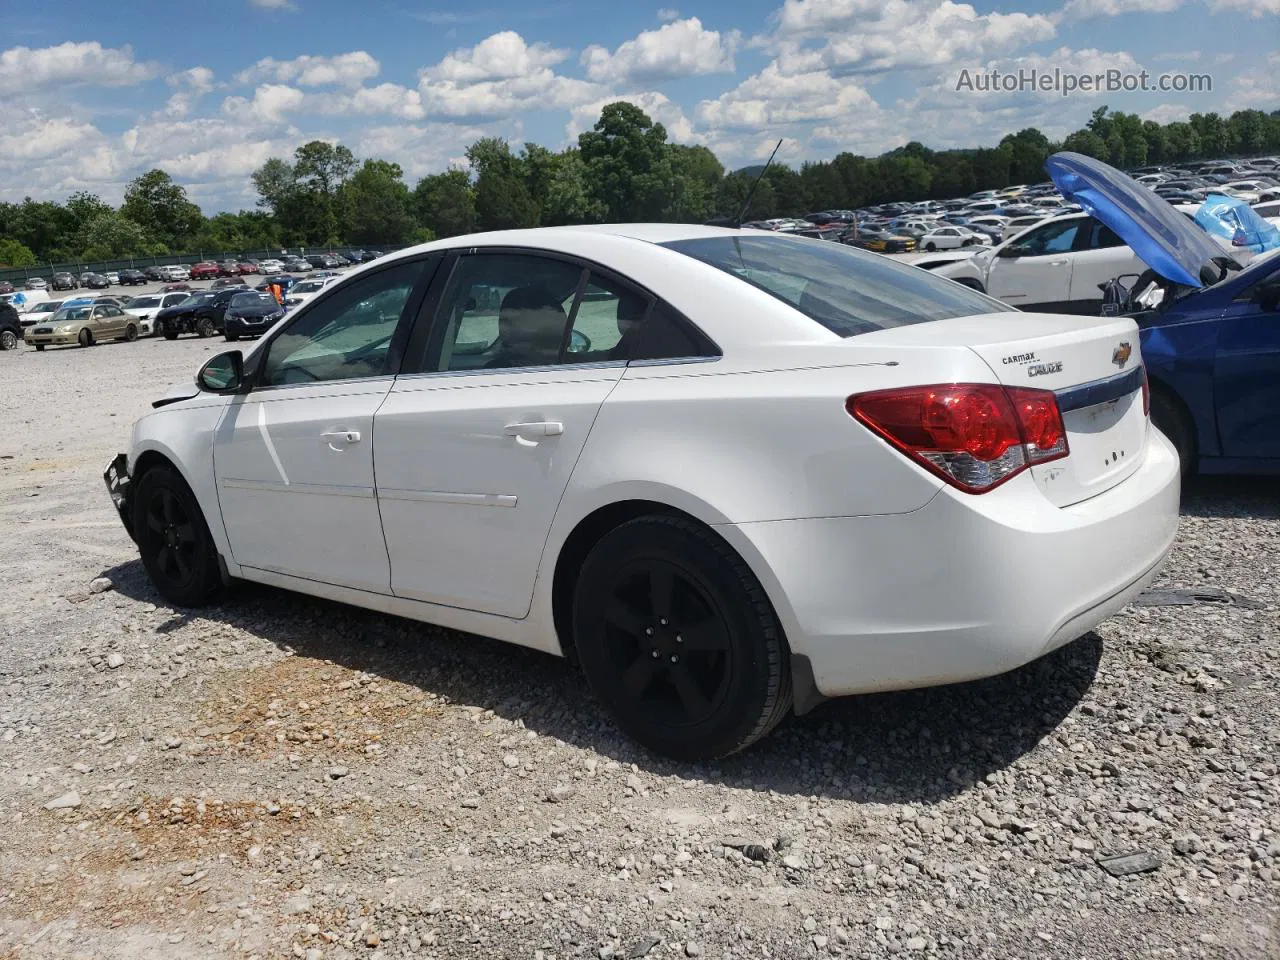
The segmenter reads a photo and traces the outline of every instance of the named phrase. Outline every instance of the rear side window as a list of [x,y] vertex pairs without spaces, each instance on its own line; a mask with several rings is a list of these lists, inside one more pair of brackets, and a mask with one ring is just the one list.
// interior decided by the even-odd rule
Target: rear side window
[[730,235],[666,242],[664,246],[720,269],[782,300],[841,337],[929,321],[996,312],[1016,312],[1014,308],[961,285],[876,254],[863,252],[842,244],[783,237],[754,237]]

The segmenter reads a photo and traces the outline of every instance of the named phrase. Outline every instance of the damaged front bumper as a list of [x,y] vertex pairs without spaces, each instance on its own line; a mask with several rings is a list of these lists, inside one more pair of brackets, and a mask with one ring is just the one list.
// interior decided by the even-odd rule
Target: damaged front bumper
[[104,473],[103,478],[113,503],[127,532],[136,543],[136,536],[133,526],[133,516],[131,496],[131,482],[128,472],[127,454],[120,453],[113,459]]

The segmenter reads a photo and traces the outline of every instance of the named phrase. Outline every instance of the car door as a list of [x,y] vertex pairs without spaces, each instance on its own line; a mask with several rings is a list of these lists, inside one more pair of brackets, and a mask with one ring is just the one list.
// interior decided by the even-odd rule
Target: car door
[[[1083,221],[1083,227],[1078,231],[1072,259],[1071,290],[1070,296],[1075,312],[1086,313],[1100,313],[1102,299],[1100,285],[1123,275],[1136,275],[1146,271],[1146,266],[1118,235],[1107,226],[1091,217]],[[1125,285],[1131,285],[1137,277],[1129,276]]]
[[214,465],[223,522],[235,562],[247,568],[384,594],[390,590],[390,571],[374,487],[373,439],[374,415],[392,385],[428,273],[438,260],[420,258],[397,262],[336,289],[299,312],[259,350],[252,391],[232,398],[214,437]]
[[480,250],[453,257],[441,289],[431,341],[409,355],[417,371],[399,377],[376,418],[374,448],[378,492],[395,596],[521,619],[528,613],[541,552],[561,497],[599,409],[626,367],[617,350],[625,321],[648,302],[616,279],[590,274],[580,263],[531,250]]
[[1280,265],[1280,261],[1272,270],[1228,305],[1219,321],[1214,371],[1214,396],[1223,454],[1228,457],[1280,459],[1280,307],[1274,299],[1256,300],[1257,287],[1263,282],[1280,283]]
[[1072,250],[1083,218],[1074,218],[1044,224],[1002,244],[994,253],[987,279],[987,293],[1021,309],[1034,310],[1060,310],[1068,305],[1072,271]]
[[95,341],[103,341],[114,336],[113,324],[108,316],[109,307],[102,305],[91,306],[88,325]]

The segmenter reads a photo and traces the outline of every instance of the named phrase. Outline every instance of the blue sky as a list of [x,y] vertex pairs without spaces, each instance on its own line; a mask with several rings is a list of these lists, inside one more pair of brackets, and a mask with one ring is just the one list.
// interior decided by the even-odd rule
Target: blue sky
[[[226,0],[202,6],[134,0],[105,12],[99,0],[45,0],[8,11],[0,60],[0,94],[6,107],[0,133],[0,199],[54,198],[85,188],[117,203],[127,180],[154,166],[165,168],[208,212],[254,206],[249,174],[269,156],[287,156],[306,139],[339,139],[359,156],[395,159],[411,180],[462,163],[465,145],[485,134],[561,147],[594,121],[602,104],[625,97],[666,125],[671,140],[708,145],[730,168],[757,161],[782,137],[787,162],[828,157],[843,150],[872,155],[916,139],[934,147],[982,145],[1029,125],[1057,138],[1077,128],[1100,103],[1166,122],[1200,111],[1280,107],[1280,0],[997,0],[711,0],[660,7],[594,0],[432,0]],[[956,90],[957,79],[993,69],[1094,72],[1210,74],[1213,92],[987,93]]]

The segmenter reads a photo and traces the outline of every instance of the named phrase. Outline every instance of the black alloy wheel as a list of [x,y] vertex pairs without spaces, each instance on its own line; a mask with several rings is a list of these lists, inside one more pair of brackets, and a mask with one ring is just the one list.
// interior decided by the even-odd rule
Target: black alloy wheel
[[654,752],[682,760],[714,759],[741,750],[769,732],[791,708],[789,657],[776,617],[756,577],[716,533],[681,517],[650,516],[627,522],[602,538],[584,562],[575,593],[573,630],[579,657],[589,683],[626,732]]
[[165,598],[181,606],[198,606],[215,599],[223,587],[212,539],[194,496],[180,476],[169,467],[155,467],[145,473],[137,484],[134,506],[134,525],[143,564],[155,586]]

